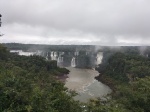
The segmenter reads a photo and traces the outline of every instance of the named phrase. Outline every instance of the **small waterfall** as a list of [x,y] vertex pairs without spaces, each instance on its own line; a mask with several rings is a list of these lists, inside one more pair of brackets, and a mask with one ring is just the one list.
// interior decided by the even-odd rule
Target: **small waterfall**
[[57,62],[59,63],[63,62],[63,57],[58,57]]
[[54,60],[53,53],[52,51],[51,54],[51,60]]
[[58,63],[59,63],[61,62],[61,58],[60,60],[61,57],[58,57],[57,62]]
[[54,56],[53,54],[54,60],[57,60],[57,52],[54,52]]
[[63,61],[63,57],[60,57],[60,55],[57,59],[57,63],[62,63]]
[[57,64],[58,63],[62,63],[63,61],[63,56],[62,58],[63,52],[59,52],[58,54],[58,58],[57,58],[57,54],[55,52],[54,55],[57,59]]
[[97,54],[96,61],[96,65],[98,65],[102,63],[103,56],[103,52],[98,52]]
[[52,50],[51,55],[51,60],[57,60],[58,62],[57,56],[57,52],[53,52]]
[[63,56],[62,58],[63,52],[59,52],[58,54],[56,53],[54,53],[54,56],[57,60],[57,65],[59,66],[63,66]]
[[71,67],[76,67],[75,57],[73,57],[71,61]]
[[48,53],[47,51],[46,60],[48,60]]
[[77,52],[74,52],[74,55],[77,56],[79,55],[79,52],[75,51]]
[[[19,50],[17,51],[19,55],[30,56],[32,56],[36,54],[36,52],[25,52],[21,50]],[[10,51],[13,52],[15,51]]]

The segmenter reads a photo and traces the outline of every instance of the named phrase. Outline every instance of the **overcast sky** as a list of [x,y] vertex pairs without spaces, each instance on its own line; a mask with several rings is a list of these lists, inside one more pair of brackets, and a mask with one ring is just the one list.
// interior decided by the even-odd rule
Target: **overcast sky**
[[2,37],[0,37],[0,42],[32,43],[45,44],[88,44],[101,45],[150,45],[150,0],[0,0],[0,14],[2,14],[2,26],[0,29],[1,33],[6,34]]

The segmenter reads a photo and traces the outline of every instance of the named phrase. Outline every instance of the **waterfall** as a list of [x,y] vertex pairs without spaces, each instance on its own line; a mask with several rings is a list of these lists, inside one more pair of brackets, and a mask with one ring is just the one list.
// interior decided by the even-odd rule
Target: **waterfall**
[[79,52],[75,51],[77,52],[74,52],[74,55],[77,56],[79,55]]
[[[21,50],[16,50],[16,53],[17,51],[19,55],[30,56],[32,56],[36,54],[36,52],[25,52]],[[10,52],[15,52],[15,50],[14,50]]]
[[102,63],[103,56],[103,52],[98,52],[97,54],[96,61],[96,65],[98,65]]
[[54,56],[57,60],[57,64],[58,66],[62,66],[63,64],[63,56],[62,58],[63,52],[58,52],[60,53],[55,52],[54,55]]
[[62,63],[63,61],[63,57],[59,56],[57,59],[57,63]]
[[61,56],[65,53],[62,52],[59,52],[58,55],[58,59],[57,57],[57,53],[55,51],[54,55],[57,59],[57,63],[62,63],[63,61],[63,57]]
[[71,67],[76,67],[75,58],[74,56],[71,61]]
[[51,52],[51,60],[54,60],[53,56],[53,52]]
[[58,64],[59,63],[63,62],[63,57],[61,57],[59,56],[57,60]]
[[54,56],[53,54],[54,60],[57,60],[57,52],[54,52]]
[[47,51],[46,60],[48,60],[48,53]]
[[59,63],[61,62],[61,58],[60,60],[61,57],[58,57],[57,62],[58,63]]
[[52,50],[51,55],[51,60],[57,60],[58,62],[57,56],[57,52],[53,52]]

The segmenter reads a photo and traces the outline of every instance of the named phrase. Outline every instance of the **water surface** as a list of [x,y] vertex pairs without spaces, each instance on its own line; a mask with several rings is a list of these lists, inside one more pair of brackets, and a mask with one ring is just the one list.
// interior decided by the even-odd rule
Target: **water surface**
[[96,77],[99,73],[97,71],[90,69],[84,69],[69,67],[66,68],[71,71],[70,72],[68,75],[69,79],[68,77],[65,85],[65,86],[72,90],[74,90],[80,95],[75,96],[74,99],[77,100],[81,101],[82,102],[86,102],[91,98],[102,97],[108,94],[109,93],[111,93],[111,89],[106,85],[102,83],[97,81],[96,79],[95,81],[95,75]]

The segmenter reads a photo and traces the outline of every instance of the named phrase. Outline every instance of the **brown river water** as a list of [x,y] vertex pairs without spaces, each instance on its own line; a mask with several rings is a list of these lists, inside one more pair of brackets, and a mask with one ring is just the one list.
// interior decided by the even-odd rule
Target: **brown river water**
[[69,67],[66,68],[71,71],[70,72],[68,75],[68,79],[67,77],[65,86],[71,90],[74,90],[79,94],[73,98],[76,100],[79,100],[81,102],[86,102],[90,99],[93,98],[106,96],[107,94],[111,93],[112,90],[106,85],[100,82],[95,79],[95,76],[98,76],[99,73],[97,71],[90,69],[84,69]]

